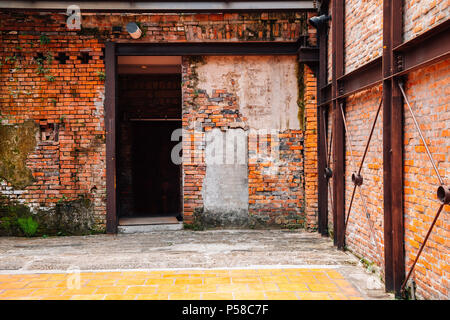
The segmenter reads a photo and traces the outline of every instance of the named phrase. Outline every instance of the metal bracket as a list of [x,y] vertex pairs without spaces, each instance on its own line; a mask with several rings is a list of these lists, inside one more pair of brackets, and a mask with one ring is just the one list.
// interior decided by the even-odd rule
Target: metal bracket
[[442,204],[450,204],[450,187],[441,185],[441,186],[438,187],[437,192],[437,197]]
[[363,178],[361,174],[357,173],[353,173],[351,179],[352,177],[352,182],[357,186],[361,186],[363,183]]
[[396,69],[395,72],[400,72],[404,70],[404,58],[403,54],[398,53],[394,53],[394,60],[395,64],[394,65]]

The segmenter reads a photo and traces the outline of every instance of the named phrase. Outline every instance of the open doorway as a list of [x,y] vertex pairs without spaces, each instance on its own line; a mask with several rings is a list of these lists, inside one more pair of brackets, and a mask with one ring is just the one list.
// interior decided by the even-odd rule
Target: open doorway
[[172,149],[180,141],[171,141],[172,133],[181,126],[181,57],[171,56],[119,56],[118,61],[118,69],[117,90],[118,94],[117,125],[117,198],[119,225],[140,225],[145,224],[176,223],[182,219],[182,178],[181,165],[175,164],[171,158]]

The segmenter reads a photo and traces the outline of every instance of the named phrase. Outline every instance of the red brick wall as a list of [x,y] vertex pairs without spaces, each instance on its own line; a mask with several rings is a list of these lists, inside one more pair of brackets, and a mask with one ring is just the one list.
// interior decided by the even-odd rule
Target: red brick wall
[[[382,122],[382,110],[380,112],[361,172],[363,179],[361,188],[362,198],[358,189],[356,189],[346,233],[346,244],[348,248],[358,255],[380,266],[384,265],[383,193],[383,155],[382,142],[383,137]],[[346,137],[345,190],[345,212],[347,216],[354,185],[351,179],[352,173],[357,172],[360,164],[381,97],[382,88],[379,86],[350,96],[347,100],[345,115],[349,132]],[[366,217],[366,206],[373,229],[370,228],[369,221]],[[372,233],[376,243],[372,243]]]
[[[405,104],[405,125],[404,132],[405,142],[404,165],[405,175],[404,180],[406,273],[410,267],[439,206],[436,196],[437,182],[411,118]],[[442,176],[448,185],[449,124],[448,113],[449,60],[409,74],[406,80],[406,92],[417,114],[418,120],[430,145]],[[346,236],[347,245],[350,250],[383,268],[383,225],[382,126],[382,113],[380,116],[363,170],[364,184],[364,194],[368,202],[368,212],[373,220],[378,244],[381,256],[370,242],[369,229],[358,193],[356,194]],[[346,0],[345,5],[346,15],[345,28],[345,64],[347,73],[381,54],[382,1],[360,1]],[[418,297],[430,299],[448,299],[449,295],[449,258],[447,205],[416,267],[415,276]],[[380,88],[376,87],[351,96],[347,100],[346,116],[353,139],[352,147],[355,154],[355,161],[358,165],[369,132],[375,110],[379,102],[381,94]],[[404,2],[404,41],[409,40],[444,21],[450,9],[449,1],[420,1],[412,0]],[[347,135],[346,148],[346,209],[348,209],[353,185],[351,181],[352,165],[350,159],[349,139]],[[332,71],[330,58],[332,54],[329,49],[329,75]],[[329,201],[329,218],[331,219],[331,201]],[[329,42],[331,46],[331,30]]]
[[[61,199],[74,199],[79,195],[86,195],[93,201],[98,225],[105,226],[105,137],[103,105],[104,99],[104,82],[101,76],[105,69],[103,58],[104,43],[108,40],[125,42],[174,41],[295,41],[305,31],[306,15],[301,12],[202,14],[160,14],[82,13],[81,31],[68,31],[66,27],[67,15],[60,13],[15,12],[0,11],[0,54],[2,61],[0,76],[1,117],[5,124],[21,123],[25,120],[32,119],[43,125],[59,125],[59,140],[39,142],[35,151],[29,155],[27,163],[37,181],[32,185],[15,193],[15,197],[33,207],[51,207]],[[210,117],[212,126],[225,126],[231,121],[235,121],[239,114],[220,114],[220,109],[208,102],[204,94],[192,91],[194,80],[187,57],[183,61],[183,99],[185,107],[203,109],[206,114],[196,115],[185,108],[183,125],[189,130],[189,117]],[[189,220],[195,208],[201,206],[201,185],[204,167],[185,163],[184,168],[185,177],[184,184],[185,217]],[[124,27],[120,33],[112,34],[112,26],[125,26],[128,21],[140,21],[144,35],[137,41],[131,40]],[[294,194],[304,192],[301,170],[298,166],[304,159],[293,156],[289,170],[300,173],[290,183],[298,185]],[[287,141],[295,146],[293,154],[302,154],[302,131],[281,133],[290,135]],[[51,54],[54,60],[44,63],[44,73],[39,75],[37,62],[32,58],[38,54]],[[303,197],[290,201],[288,206],[297,212],[305,210],[304,205],[300,207]],[[234,101],[224,92],[216,92],[217,96],[222,97],[233,106]],[[55,58],[60,54],[66,54],[69,59],[63,64]],[[308,115],[312,114],[313,100],[311,94],[307,105]],[[308,212],[310,226],[314,225],[314,208]],[[81,51],[90,56],[87,64],[81,63]],[[7,57],[17,57],[17,61],[4,63]],[[11,189],[8,185],[2,182],[2,190]],[[312,185],[307,192],[314,193]],[[308,181],[312,182],[312,172]]]
[[[404,141],[405,145],[404,160],[404,187],[406,268],[409,269],[435,216],[440,204],[436,197],[436,193],[439,183],[414,124],[406,104],[404,108],[405,126]],[[441,176],[446,184],[450,184],[450,59],[410,74],[406,83],[406,93],[434,160]],[[450,206],[446,204],[415,267],[414,277],[417,284],[417,294],[421,297],[428,299],[449,299],[450,277],[450,220],[449,216]]]

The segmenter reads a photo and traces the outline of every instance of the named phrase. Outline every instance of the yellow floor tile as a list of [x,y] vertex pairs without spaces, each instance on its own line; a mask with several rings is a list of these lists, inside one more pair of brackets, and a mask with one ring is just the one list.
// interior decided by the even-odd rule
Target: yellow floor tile
[[303,283],[279,283],[278,286],[280,291],[309,291],[309,289],[307,285]]
[[156,293],[156,285],[155,287],[145,286],[132,286],[127,289],[125,293],[128,294],[152,294]]
[[231,280],[233,284],[236,283],[261,283],[261,279],[258,277],[252,276],[248,276],[250,277],[231,277]]
[[238,293],[234,293],[234,299],[237,300],[265,300],[266,298],[264,292],[236,292]]
[[333,284],[327,283],[321,283],[319,284],[308,284],[308,288],[309,287],[311,291],[332,292],[335,292],[339,290],[337,286]]
[[170,296],[166,293],[160,293],[156,294],[141,294],[137,295],[137,300],[168,300],[168,296]]
[[112,278],[111,279],[107,279],[97,280],[93,279],[87,282],[86,285],[92,287],[92,286],[96,287],[101,286],[111,286],[115,285],[115,284],[117,280]]
[[338,272],[339,271],[333,270],[329,270],[326,272],[328,276],[332,279],[344,279],[343,275]]
[[182,293],[187,292],[187,285],[161,285],[157,287],[157,293]]
[[203,283],[203,279],[201,278],[185,278],[183,279],[176,279],[175,281],[175,285],[196,284],[201,284]]
[[135,300],[136,296],[137,295],[131,294],[132,295],[120,294],[108,294],[105,296],[105,300]]
[[104,294],[100,294],[96,295],[95,294],[93,295],[76,295],[72,296],[70,300],[103,300],[105,296]]
[[217,285],[213,284],[207,284],[209,285],[201,284],[197,284],[195,285],[188,285],[187,291],[190,292],[215,292],[217,289]]
[[25,287],[29,282],[6,282],[4,283],[0,283],[0,290],[9,289],[20,289]]
[[214,278],[205,278],[204,281],[205,284],[231,284],[231,278],[229,277],[216,277]]
[[287,276],[262,276],[261,279],[262,282],[265,283],[286,283],[290,282]]
[[249,291],[279,291],[279,288],[276,283],[252,283],[248,284]]
[[94,293],[97,294],[124,294],[127,289],[127,287],[125,286],[112,286],[110,287],[98,287],[96,292]]
[[298,300],[298,298],[294,292],[265,292],[267,299],[272,300]]
[[66,283],[65,281],[32,281],[25,287],[28,288],[53,288],[58,286],[58,285]]
[[67,289],[61,288],[40,288],[42,289],[37,289],[32,292],[30,296],[43,296],[41,297],[50,296],[58,296],[63,294],[66,290]]
[[221,285],[217,285],[217,292],[248,292],[249,290],[248,286],[245,284],[219,284]]
[[209,293],[202,293],[202,299],[205,300],[233,300],[233,294],[231,293],[222,293],[213,292]]
[[313,292],[297,292],[296,295],[302,300],[331,300],[330,296],[329,295],[325,293]]
[[157,278],[153,279],[147,279],[145,283],[145,285],[157,285],[170,284],[174,284],[175,280],[176,279],[170,278],[160,278],[156,279]]
[[6,290],[2,293],[0,295],[0,299],[5,298],[9,298],[26,297],[31,295],[31,293],[36,289],[9,289],[11,290]]
[[145,279],[123,279],[117,281],[116,285],[121,286],[128,286],[143,285],[145,284],[147,280]]
[[200,293],[170,293],[169,296],[169,300],[200,300]]
[[69,289],[65,290],[63,294],[66,295],[85,295],[94,294],[94,293],[97,289],[97,287],[81,287],[78,289]]

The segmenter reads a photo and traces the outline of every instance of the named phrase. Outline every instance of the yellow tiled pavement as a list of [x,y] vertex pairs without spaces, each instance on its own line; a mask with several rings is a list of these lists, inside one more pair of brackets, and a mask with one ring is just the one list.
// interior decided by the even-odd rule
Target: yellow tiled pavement
[[362,295],[336,270],[326,269],[287,268],[279,269],[182,270],[105,272],[88,272],[77,274],[0,274],[0,299],[32,299],[73,300],[86,299],[93,300],[97,299],[158,300],[195,300],[199,299],[208,300],[244,300],[249,299],[253,300],[266,299],[271,300],[282,299],[287,300],[340,299],[362,299]]

